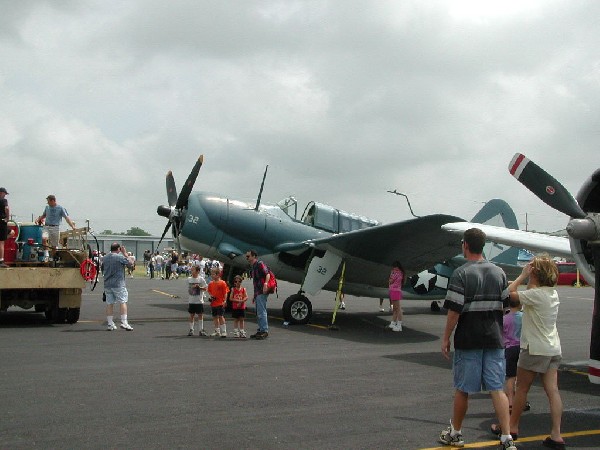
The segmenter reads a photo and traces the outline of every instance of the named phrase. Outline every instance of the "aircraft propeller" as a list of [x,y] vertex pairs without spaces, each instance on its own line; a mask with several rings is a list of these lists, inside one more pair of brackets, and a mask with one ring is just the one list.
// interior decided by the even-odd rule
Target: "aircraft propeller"
[[578,194],[576,199],[554,178],[522,154],[516,153],[509,165],[509,170],[512,175],[539,198],[553,208],[571,217],[566,227],[571,247],[571,252],[579,270],[587,281],[595,288],[595,297],[591,336],[589,378],[594,383],[600,383],[600,169],[596,170],[585,182]]
[[182,220],[184,216],[184,209],[187,209],[189,198],[203,162],[203,155],[200,155],[188,177],[179,195],[178,196],[172,171],[169,171],[166,176],[166,186],[168,202],[168,206],[162,205],[157,208],[157,215],[168,218],[168,222],[162,234],[157,247],[159,247],[169,228],[172,228],[172,233],[176,240],[179,252],[180,251],[179,238],[183,225]]
[[177,193],[176,187],[172,171],[169,170],[166,176],[166,185],[168,201],[169,206],[175,206],[178,198]]

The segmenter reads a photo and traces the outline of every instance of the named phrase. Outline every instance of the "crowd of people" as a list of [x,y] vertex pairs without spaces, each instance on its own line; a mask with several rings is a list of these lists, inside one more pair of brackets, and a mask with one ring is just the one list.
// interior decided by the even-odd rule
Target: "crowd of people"
[[[249,298],[245,288],[241,285],[243,278],[239,275],[234,277],[232,289],[222,278],[223,266],[219,261],[204,260],[200,255],[179,255],[175,250],[169,253],[144,253],[144,264],[147,276],[154,278],[155,273],[163,279],[175,279],[182,275],[187,276],[188,290],[189,336],[194,336],[197,322],[199,336],[206,336],[227,338],[225,311],[227,301],[231,302],[232,316],[234,320],[233,338],[248,338],[245,328],[245,317],[246,303]],[[107,331],[117,330],[113,316],[115,303],[120,305],[121,321],[121,328],[130,331],[134,330],[127,320],[128,292],[125,285],[125,271],[129,272],[135,265],[135,259],[121,244],[113,243],[109,255],[97,254],[96,260],[104,278],[107,324]],[[249,264],[249,273],[253,279],[254,293],[252,301],[256,306],[258,329],[250,338],[261,340],[268,337],[267,299],[270,292],[268,286],[272,273],[263,261],[259,260],[255,250],[250,250],[245,254]],[[204,328],[204,306],[206,295],[211,307],[211,313],[214,330],[210,335]]]
[[[485,259],[483,251],[487,236],[480,229],[472,228],[464,232],[462,248],[466,263],[455,270],[449,281],[444,307],[448,312],[441,346],[442,356],[451,359],[451,340],[455,349],[452,357],[453,369],[454,399],[450,426],[440,433],[439,440],[442,444],[457,447],[464,447],[462,426],[467,413],[470,394],[489,391],[498,422],[490,430],[499,437],[501,449],[516,450],[515,442],[518,438],[520,418],[523,411],[528,409],[527,394],[536,376],[540,376],[550,405],[551,433],[542,443],[546,448],[565,449],[566,445],[561,435],[562,403],[558,387],[557,373],[561,360],[561,348],[556,326],[559,302],[556,286],[559,271],[549,255],[538,255],[524,268],[518,278],[509,283],[503,270]],[[162,262],[171,269],[169,279],[183,273],[188,274],[189,312],[189,335],[193,337],[197,321],[199,336],[209,335],[204,328],[204,296],[209,295],[213,327],[212,337],[227,337],[226,322],[224,318],[226,300],[231,299],[234,323],[233,337],[246,338],[245,311],[248,295],[241,285],[242,277],[236,275],[232,289],[221,279],[222,269],[220,263],[207,261],[197,255],[182,259],[174,252],[170,255],[151,254],[144,262],[151,276],[152,270],[162,275]],[[254,289],[253,302],[256,306],[257,330],[251,338],[264,339],[269,335],[267,314],[268,284],[271,272],[253,249],[246,253]],[[389,298],[393,313],[389,328],[396,332],[402,331],[402,287],[406,277],[400,261],[394,261],[389,278]],[[115,329],[109,299],[121,303],[121,328],[132,330],[127,322],[126,295],[114,287],[107,295],[107,318],[109,331]],[[110,264],[132,265],[123,248],[114,243],[110,253],[123,252],[119,259],[113,259]],[[517,289],[527,281],[526,291]]]
[[153,252],[146,250],[143,255],[143,262],[146,276],[150,278],[171,279],[177,279],[181,276],[187,277],[191,275],[192,267],[198,266],[203,277],[210,279],[212,268],[223,270],[223,265],[217,260],[205,260],[202,256],[195,254],[182,253],[181,256],[176,250],[158,252],[160,251]]
[[[464,232],[462,248],[466,263],[455,270],[449,281],[444,307],[448,311],[441,347],[442,356],[450,360],[452,340],[454,351],[452,356],[454,397],[450,426],[440,432],[439,441],[444,445],[464,447],[462,425],[467,413],[470,394],[489,391],[498,422],[492,425],[491,432],[499,436],[501,449],[516,450],[521,413],[529,408],[527,395],[535,379],[539,374],[549,402],[551,422],[550,434],[541,444],[547,448],[564,449],[566,445],[561,435],[562,402],[558,386],[558,370],[561,360],[561,347],[556,325],[559,303],[556,288],[558,269],[549,255],[536,255],[516,279],[509,283],[503,270],[484,258],[485,233],[476,227]],[[198,255],[145,251],[143,259],[146,276],[168,280],[187,277],[188,287],[189,337],[194,335],[197,322],[199,336],[209,336],[204,327],[204,304],[206,295],[210,303],[213,328],[212,337],[227,337],[226,321],[224,317],[226,301],[232,302],[233,337],[246,339],[245,312],[249,297],[242,283],[242,276],[235,276],[232,288],[221,278],[223,268],[221,262],[206,260]],[[109,254],[94,252],[94,260],[103,275],[106,306],[107,331],[117,330],[114,320],[114,304],[119,305],[120,327],[128,331],[134,330],[128,321],[128,293],[125,283],[125,273],[132,277],[135,269],[135,256],[118,243],[112,243]],[[269,337],[267,306],[271,273],[254,249],[245,253],[254,290],[252,300],[256,307],[257,332],[249,337],[259,340]],[[75,228],[65,209],[57,204],[55,195],[48,195],[48,205],[35,222],[44,226],[44,246],[51,250],[57,248],[59,226],[62,219]],[[389,278],[389,298],[392,317],[389,327],[395,332],[402,331],[402,287],[406,277],[401,262],[394,261]],[[0,188],[0,267],[6,267],[3,259],[9,213],[6,188]],[[519,286],[526,283],[526,290],[518,290]],[[383,312],[383,300],[379,308]]]

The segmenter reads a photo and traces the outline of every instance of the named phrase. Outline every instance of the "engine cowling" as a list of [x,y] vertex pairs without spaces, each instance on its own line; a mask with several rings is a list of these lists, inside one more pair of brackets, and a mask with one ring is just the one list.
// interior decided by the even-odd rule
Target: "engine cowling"
[[600,238],[598,235],[600,228],[600,169],[597,169],[585,182],[579,191],[576,197],[577,201],[581,207],[589,216],[585,219],[572,219],[567,227],[572,254],[580,272],[588,283],[595,287],[595,277],[594,258],[592,248],[590,242],[596,241],[595,246]]

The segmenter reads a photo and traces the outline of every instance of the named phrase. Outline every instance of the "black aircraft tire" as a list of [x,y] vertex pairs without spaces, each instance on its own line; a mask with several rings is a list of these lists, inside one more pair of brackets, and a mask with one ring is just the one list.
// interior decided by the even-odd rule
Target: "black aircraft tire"
[[306,297],[300,294],[295,294],[285,299],[282,309],[283,316],[286,321],[293,324],[306,324],[310,321],[312,314],[312,304]]
[[66,313],[66,322],[70,324],[74,324],[75,322],[76,324],[79,319],[80,315],[80,308],[69,308]]

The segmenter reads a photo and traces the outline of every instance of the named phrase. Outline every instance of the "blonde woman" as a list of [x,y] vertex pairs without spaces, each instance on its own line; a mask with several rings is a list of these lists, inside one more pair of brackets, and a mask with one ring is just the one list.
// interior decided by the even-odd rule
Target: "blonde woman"
[[[520,353],[517,368],[517,386],[510,421],[510,433],[516,440],[519,430],[519,421],[527,400],[527,395],[535,378],[539,374],[549,402],[551,419],[551,434],[541,443],[547,448],[562,449],[566,448],[561,432],[562,402],[558,387],[558,370],[561,360],[561,347],[556,325],[560,301],[555,287],[558,277],[558,270],[553,260],[547,255],[540,255],[535,257],[523,270],[519,277],[509,285],[510,301],[519,301],[523,307]],[[518,286],[528,279],[527,290],[518,291]]]

